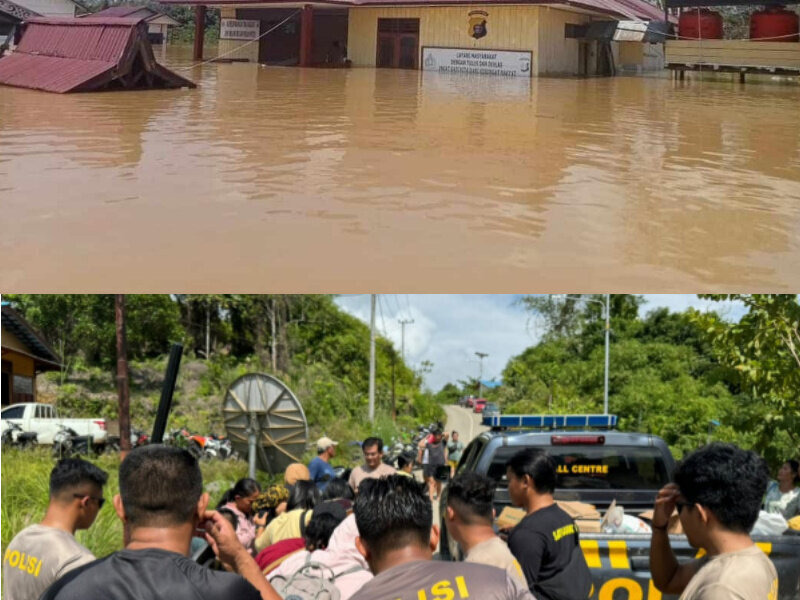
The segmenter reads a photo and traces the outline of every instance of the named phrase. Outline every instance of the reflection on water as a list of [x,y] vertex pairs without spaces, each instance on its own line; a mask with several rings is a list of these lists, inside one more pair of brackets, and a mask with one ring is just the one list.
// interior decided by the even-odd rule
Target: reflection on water
[[[800,264],[800,86],[671,81],[667,78],[563,79],[523,80],[385,70],[309,70],[209,64],[183,72],[201,84],[197,90],[57,95],[0,87],[0,194],[2,209],[0,284],[7,290],[284,290],[288,291],[381,290],[428,291],[623,290],[772,289],[797,287]],[[179,69],[190,65],[186,51],[171,48],[167,63]]]

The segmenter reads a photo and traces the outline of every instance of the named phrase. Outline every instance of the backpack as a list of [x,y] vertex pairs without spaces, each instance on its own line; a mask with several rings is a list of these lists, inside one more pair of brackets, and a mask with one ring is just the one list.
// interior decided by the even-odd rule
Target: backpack
[[282,576],[275,576],[271,582],[278,594],[285,600],[340,600],[341,595],[334,581],[341,576],[363,570],[361,566],[357,565],[336,575],[330,567],[311,561],[311,554],[309,554],[303,566],[288,579]]

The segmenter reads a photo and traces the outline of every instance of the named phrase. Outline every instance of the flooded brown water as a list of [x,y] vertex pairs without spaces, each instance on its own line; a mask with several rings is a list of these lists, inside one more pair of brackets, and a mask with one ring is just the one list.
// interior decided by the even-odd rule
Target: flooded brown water
[[[487,291],[690,291],[741,288],[797,291],[800,276],[800,86],[644,78],[515,80],[373,69],[325,70],[210,64],[183,72],[200,84],[198,90],[60,95],[0,87],[0,286],[7,291]],[[183,49],[170,51],[167,63],[178,68],[189,64]]]

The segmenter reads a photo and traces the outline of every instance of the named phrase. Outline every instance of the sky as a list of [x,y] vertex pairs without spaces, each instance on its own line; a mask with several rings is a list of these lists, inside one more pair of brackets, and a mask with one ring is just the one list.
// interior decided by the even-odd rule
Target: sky
[[[444,384],[478,376],[482,373],[482,380],[500,379],[502,371],[510,358],[521,353],[524,349],[537,343],[542,331],[518,302],[520,296],[508,295],[425,295],[383,294],[378,296],[376,326],[379,334],[393,341],[396,348],[401,349],[402,327],[399,320],[414,320],[405,326],[405,359],[412,368],[418,368],[425,359],[433,363],[433,370],[425,375],[425,386],[437,392]],[[692,307],[701,310],[716,310],[728,319],[737,320],[746,312],[742,304],[732,302],[718,303],[702,300],[695,295],[644,295],[645,303],[640,310],[642,315],[655,308],[666,307],[673,312],[680,312]],[[347,312],[369,324],[370,312],[369,295],[344,295],[336,298],[337,305]],[[475,352],[487,353],[482,363]]]

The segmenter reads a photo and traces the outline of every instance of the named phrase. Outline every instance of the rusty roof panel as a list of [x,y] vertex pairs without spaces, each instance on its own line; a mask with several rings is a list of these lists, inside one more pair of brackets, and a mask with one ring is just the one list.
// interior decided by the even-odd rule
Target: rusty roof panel
[[0,60],[0,82],[8,85],[61,93],[70,91],[84,83],[107,72],[114,68],[115,63],[102,61],[91,61],[14,53]]
[[[194,84],[157,64],[148,41],[145,23],[139,18],[86,17],[69,19],[35,18],[28,21],[21,40],[14,53],[0,60],[0,84],[57,92],[85,91],[105,86],[132,89],[138,87],[194,87]],[[133,60],[137,55],[143,58],[139,61]]]

